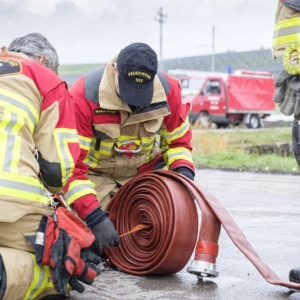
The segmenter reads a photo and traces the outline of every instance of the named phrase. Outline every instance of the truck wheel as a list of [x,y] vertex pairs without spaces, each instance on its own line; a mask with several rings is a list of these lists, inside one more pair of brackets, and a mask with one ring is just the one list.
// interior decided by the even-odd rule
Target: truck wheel
[[247,127],[252,129],[256,129],[261,127],[261,123],[260,118],[257,114],[252,114],[249,119],[249,124],[248,122]]
[[206,129],[210,127],[211,126],[211,122],[210,117],[208,112],[204,111],[203,111],[199,113],[199,115],[196,120],[195,119],[194,125],[199,126],[201,126],[201,128]]

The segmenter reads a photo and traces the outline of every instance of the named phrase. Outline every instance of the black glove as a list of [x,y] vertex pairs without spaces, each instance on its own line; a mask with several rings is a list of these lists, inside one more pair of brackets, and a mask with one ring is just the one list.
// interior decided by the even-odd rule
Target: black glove
[[192,170],[187,167],[179,167],[175,169],[172,171],[176,171],[174,172],[181,174],[185,176],[193,181],[194,181],[194,178],[195,174]]
[[[94,253],[84,248],[81,252],[81,257],[88,265],[94,269],[98,276],[99,275],[101,271],[102,270],[96,266],[101,263],[101,259]],[[88,285],[92,285],[94,281],[94,279],[90,279],[84,276],[85,275],[75,276],[74,275],[70,277],[69,283],[73,290],[75,290],[80,293],[84,293],[85,287],[79,282],[81,282]]]
[[275,85],[278,89],[277,88],[276,94],[274,98],[274,101],[279,104],[281,112],[286,115],[290,116],[290,115],[294,114],[295,119],[300,120],[300,77],[297,75],[292,75],[288,74],[284,69],[279,75],[276,80]]
[[116,246],[120,244],[120,238],[116,230],[114,225],[107,216],[108,212],[104,211],[100,208],[90,214],[85,220],[88,226],[91,230],[95,236],[98,245],[99,255],[103,257],[103,252],[102,247],[108,248],[111,246]]
[[289,281],[292,282],[300,283],[300,268],[299,267],[292,269],[289,273]]
[[68,295],[68,284],[70,279],[72,275],[68,273],[65,267],[65,254],[70,243],[71,238],[64,232],[66,231],[61,231],[59,237],[56,241],[51,248],[51,261],[52,267],[50,264],[49,268],[53,284],[56,290],[59,294]]

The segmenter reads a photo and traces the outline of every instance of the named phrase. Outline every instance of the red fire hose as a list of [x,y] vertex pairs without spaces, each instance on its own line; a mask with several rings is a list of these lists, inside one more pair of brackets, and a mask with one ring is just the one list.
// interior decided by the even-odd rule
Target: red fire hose
[[[110,212],[110,218],[116,226],[117,231],[121,234],[129,231],[137,225],[144,225],[144,228],[131,234],[123,236],[121,244],[117,247],[112,247],[105,252],[111,263],[124,272],[136,275],[159,274],[173,274],[183,269],[188,262],[195,248],[195,259],[186,271],[201,276],[210,276],[215,277],[219,274],[215,269],[215,264],[218,253],[218,242],[221,224],[233,242],[240,250],[253,264],[265,279],[270,283],[300,290],[300,284],[282,281],[278,275],[264,262],[260,258],[230,215],[215,197],[207,191],[182,175],[169,171],[160,170],[137,176],[124,185],[113,198],[106,209]],[[197,242],[197,237],[199,225],[198,221],[197,204],[201,211],[201,223]]]

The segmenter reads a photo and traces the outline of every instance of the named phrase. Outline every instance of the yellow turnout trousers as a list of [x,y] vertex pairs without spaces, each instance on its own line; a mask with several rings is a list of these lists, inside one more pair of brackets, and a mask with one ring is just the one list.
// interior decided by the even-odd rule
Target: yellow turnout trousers
[[34,254],[22,250],[0,247],[0,254],[4,263],[5,271],[6,271],[7,283],[6,289],[3,300],[20,300],[41,299],[47,295],[57,294],[51,281],[49,267],[41,267],[36,264]]
[[[36,264],[33,246],[31,244],[35,237],[41,218],[43,214],[49,215],[53,212],[52,208],[31,208],[27,210],[25,216],[23,213],[18,215],[18,219],[12,219],[4,222],[5,215],[4,214],[0,220],[0,253],[5,268],[7,279],[7,285],[3,300],[21,300],[40,299],[48,295],[58,294],[54,288],[50,277],[49,266],[43,267]],[[14,209],[18,210],[17,204]],[[14,212],[9,215],[15,215],[15,210]]]

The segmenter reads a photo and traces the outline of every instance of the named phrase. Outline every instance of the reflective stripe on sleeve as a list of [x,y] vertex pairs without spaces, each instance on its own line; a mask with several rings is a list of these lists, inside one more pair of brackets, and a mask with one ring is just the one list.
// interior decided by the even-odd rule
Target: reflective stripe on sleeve
[[96,193],[94,189],[92,184],[87,180],[76,180],[72,182],[71,181],[68,192],[64,195],[64,199],[65,198],[68,205],[71,205],[74,201],[83,196],[88,194],[92,194],[96,195]]
[[180,148],[172,148],[163,153],[163,157],[166,162],[167,160],[167,167],[171,167],[170,166],[174,161],[179,160],[183,160],[191,162],[193,165],[193,160],[190,151],[183,147],[178,147]]
[[70,177],[72,173],[75,166],[75,161],[74,163],[73,157],[68,146],[69,143],[77,143],[78,141],[77,131],[74,129],[60,128],[56,128],[53,133],[57,146],[57,151],[61,165],[62,175],[62,177],[66,180]]
[[169,145],[173,139],[174,140],[183,137],[188,131],[190,127],[190,125],[188,117],[187,117],[185,121],[181,126],[176,128],[175,130],[171,132],[162,130],[160,132],[161,138],[167,139],[166,140]]
[[279,21],[274,27],[273,42],[273,47],[275,47],[288,44],[292,42],[299,41],[300,25],[300,17],[293,17],[295,18],[290,18],[283,20]]
[[14,173],[4,172],[0,172],[0,195],[11,196],[25,200],[32,201],[40,203],[49,204],[49,199],[46,195],[44,190],[39,180],[32,177],[18,174]]

